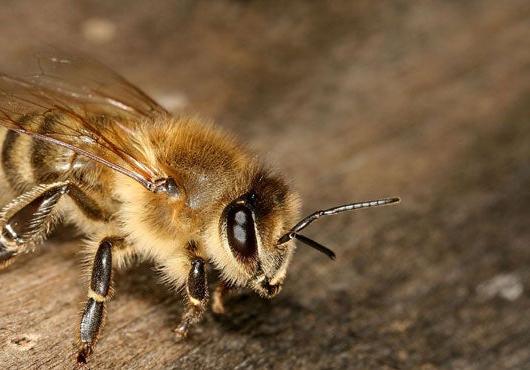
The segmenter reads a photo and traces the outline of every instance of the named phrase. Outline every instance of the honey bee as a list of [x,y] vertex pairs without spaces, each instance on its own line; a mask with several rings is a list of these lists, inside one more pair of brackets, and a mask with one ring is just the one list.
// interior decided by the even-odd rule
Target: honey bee
[[107,305],[112,294],[112,278],[114,270],[127,267],[133,260],[149,260],[159,267],[164,279],[185,294],[187,306],[175,331],[177,336],[185,337],[190,327],[201,320],[209,299],[207,267],[219,271],[220,281],[212,296],[212,310],[216,313],[224,313],[223,296],[230,289],[241,287],[250,288],[262,297],[272,298],[280,292],[295,248],[294,239],[335,259],[335,255],[329,248],[299,233],[320,217],[357,209],[396,203],[400,198],[391,198],[355,203],[316,212],[298,222],[300,203],[298,195],[288,187],[284,179],[266,168],[256,157],[233,137],[217,127],[190,116],[173,116],[142,91],[108,68],[90,59],[73,57],[39,56],[39,74],[25,78],[0,73],[1,168],[5,190],[13,198],[0,210],[0,268],[10,265],[18,255],[33,251],[61,219],[74,224],[89,237],[84,247],[90,261],[87,271],[90,277],[87,298],[79,325],[77,364],[83,367],[92,353],[101,331]]

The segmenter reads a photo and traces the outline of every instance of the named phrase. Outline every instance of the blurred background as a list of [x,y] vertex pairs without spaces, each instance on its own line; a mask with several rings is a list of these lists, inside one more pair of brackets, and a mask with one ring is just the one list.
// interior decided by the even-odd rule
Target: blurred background
[[[300,245],[282,293],[270,303],[245,292],[228,300],[229,316],[220,319],[209,314],[185,343],[175,343],[172,332],[181,311],[180,298],[159,284],[151,266],[139,266],[117,277],[117,295],[109,306],[108,321],[93,359],[93,368],[286,369],[530,369],[530,117],[530,3],[526,1],[222,1],[46,1],[1,1],[0,6],[0,69],[13,69],[34,56],[34,46],[50,45],[83,51],[114,68],[174,112],[197,112],[240,136],[271,165],[284,173],[304,199],[304,213],[349,201],[401,195],[400,206],[367,210],[326,220],[312,226],[308,234],[337,251],[335,263]],[[70,232],[61,231],[35,255],[23,257],[0,275],[0,362],[3,368],[71,368],[78,316],[86,287],[80,281],[79,240],[69,238]]]

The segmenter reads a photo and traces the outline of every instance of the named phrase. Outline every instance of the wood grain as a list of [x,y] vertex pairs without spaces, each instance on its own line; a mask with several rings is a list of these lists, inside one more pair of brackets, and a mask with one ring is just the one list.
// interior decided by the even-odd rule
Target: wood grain
[[[522,1],[398,1],[270,2],[260,1],[91,3],[53,0],[42,10],[33,0],[0,4],[1,67],[30,57],[35,37],[67,48],[72,44],[107,62],[173,108],[199,112],[246,139],[255,150],[288,176],[304,198],[304,212],[348,201],[398,194],[404,201],[397,207],[369,210],[325,220],[311,227],[309,234],[337,251],[336,263],[300,246],[283,292],[270,302],[245,292],[228,300],[229,315],[220,319],[210,314],[185,343],[175,343],[172,332],[181,310],[180,298],[160,284],[150,265],[137,266],[117,278],[117,295],[110,305],[107,324],[92,363],[93,369],[415,369],[522,369],[530,367],[530,227],[530,35],[528,2]],[[73,344],[85,286],[80,276],[79,240],[65,227],[36,254],[24,257],[0,274],[0,368],[17,369],[71,368],[73,361]],[[116,27],[112,40],[98,44],[86,35],[86,21],[91,18],[103,19]]]

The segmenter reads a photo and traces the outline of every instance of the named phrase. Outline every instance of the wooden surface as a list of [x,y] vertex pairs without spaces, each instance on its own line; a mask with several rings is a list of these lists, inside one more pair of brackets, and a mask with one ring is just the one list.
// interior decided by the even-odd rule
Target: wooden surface
[[[0,4],[1,67],[30,58],[29,43],[47,42],[67,48],[73,44],[116,68],[174,110],[195,110],[242,136],[273,165],[285,172],[305,199],[304,212],[348,201],[398,194],[404,201],[397,207],[374,209],[323,221],[311,227],[309,234],[336,250],[338,257],[335,262],[300,246],[281,295],[269,302],[245,292],[228,300],[229,317],[208,316],[185,343],[175,343],[172,332],[181,311],[180,298],[159,284],[151,265],[139,266],[117,277],[117,295],[110,305],[107,325],[92,361],[93,369],[416,369],[530,369],[530,58],[530,8],[527,1],[388,1],[278,2],[270,1],[164,2],[75,2],[57,0],[46,2],[17,1]],[[80,277],[79,241],[68,228],[62,229],[36,255],[26,256],[0,274],[0,369],[71,368],[74,338],[85,287]]]

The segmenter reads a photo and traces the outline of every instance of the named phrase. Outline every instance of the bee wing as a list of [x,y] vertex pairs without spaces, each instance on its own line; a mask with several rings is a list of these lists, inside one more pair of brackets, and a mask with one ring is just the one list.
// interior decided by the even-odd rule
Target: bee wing
[[[83,63],[85,70],[82,67],[78,78],[75,74],[75,63],[70,59],[43,58],[39,59],[40,73],[27,79],[19,78],[0,73],[0,125],[35,138],[68,148],[79,154],[86,156],[134,179],[152,191],[156,191],[156,180],[161,177],[157,170],[146,165],[147,161],[134,137],[135,128],[139,118],[152,120],[161,115],[168,113],[138,89],[110,70],[92,63]],[[23,117],[54,117],[62,117],[50,128],[41,129],[34,124],[34,120],[28,120]],[[102,78],[107,78],[106,82],[100,82]],[[51,63],[52,68],[45,63]],[[99,117],[105,119],[93,119]]]
[[86,56],[62,55],[58,52],[52,53],[42,53],[37,56],[37,63],[39,71],[30,78],[32,82],[63,95],[67,95],[70,99],[85,103],[89,102],[94,105],[98,105],[100,109],[106,109],[114,113],[145,119],[153,119],[161,115],[169,115],[167,111],[146,94],[123,77],[101,63]]

